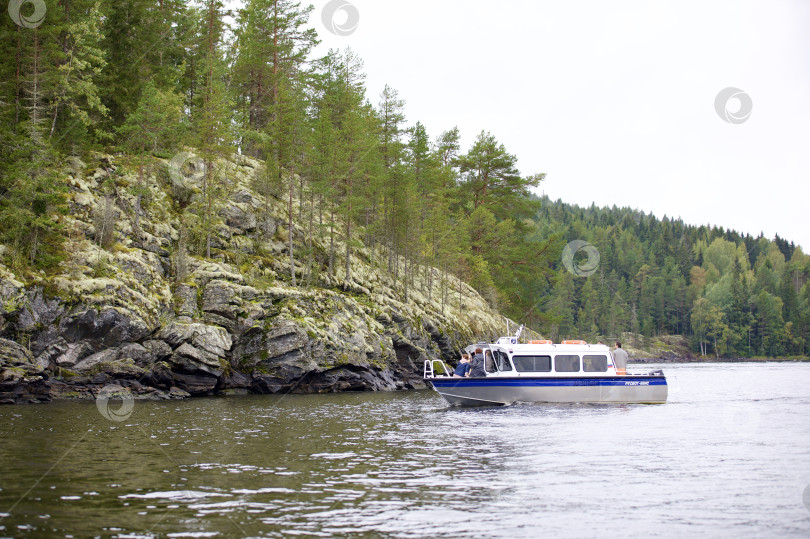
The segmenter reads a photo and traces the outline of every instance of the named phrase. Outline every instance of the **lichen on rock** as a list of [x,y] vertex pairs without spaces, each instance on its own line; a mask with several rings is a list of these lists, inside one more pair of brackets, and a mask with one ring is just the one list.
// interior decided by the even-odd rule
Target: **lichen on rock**
[[[202,193],[198,177],[166,173],[167,161],[149,170],[143,181],[147,190],[136,225],[135,196],[127,187],[138,182],[135,174],[112,156],[94,155],[87,176],[74,172],[67,181],[71,211],[64,223],[74,232],[66,237],[67,259],[53,275],[25,280],[0,263],[0,402],[28,402],[53,398],[91,398],[105,382],[124,384],[142,398],[175,398],[191,395],[249,392],[259,393],[388,390],[422,387],[422,362],[434,358],[453,359],[470,341],[497,336],[503,328],[503,318],[467,284],[434,268],[419,267],[407,284],[388,273],[382,253],[364,246],[357,236],[348,281],[328,272],[329,237],[314,236],[310,247],[306,223],[293,223],[295,254],[308,252],[311,259],[295,260],[296,287],[291,282],[286,203],[271,196],[267,199],[256,191],[257,179],[264,173],[261,162],[242,155],[215,162],[222,179],[212,227],[211,258],[201,246],[201,220],[195,212]],[[110,242],[102,244],[94,211],[109,200],[114,206],[116,219]],[[345,268],[343,239],[336,238],[336,267]]]

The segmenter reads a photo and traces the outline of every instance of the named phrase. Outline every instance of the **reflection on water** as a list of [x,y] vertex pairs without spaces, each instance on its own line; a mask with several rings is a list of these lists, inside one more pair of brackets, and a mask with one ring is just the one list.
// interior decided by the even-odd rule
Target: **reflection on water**
[[565,536],[625,535],[806,536],[810,531],[810,514],[801,497],[810,480],[810,364],[689,364],[664,367],[672,387],[667,405],[522,405],[466,409],[450,408],[433,392],[228,397],[166,402],[137,402],[126,422],[106,420],[91,403],[57,403],[39,406],[0,408],[0,536],[216,537],[357,534],[373,536],[536,536],[539,532]]

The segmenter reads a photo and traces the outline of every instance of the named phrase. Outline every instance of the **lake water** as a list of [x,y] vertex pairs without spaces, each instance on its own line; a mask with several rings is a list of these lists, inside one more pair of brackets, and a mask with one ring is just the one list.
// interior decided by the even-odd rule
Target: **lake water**
[[810,363],[645,365],[643,369],[663,367],[670,383],[670,399],[666,405],[523,405],[462,409],[450,408],[432,391],[350,394],[228,397],[162,402],[136,402],[125,422],[106,419],[95,404],[79,402],[0,407],[0,537],[248,537],[315,536],[472,537],[599,536],[666,537],[808,537],[810,525]]

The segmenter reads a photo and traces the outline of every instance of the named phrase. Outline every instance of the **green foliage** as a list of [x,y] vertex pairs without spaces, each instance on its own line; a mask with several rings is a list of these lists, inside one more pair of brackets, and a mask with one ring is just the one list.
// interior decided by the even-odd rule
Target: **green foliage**
[[122,145],[132,153],[143,156],[146,152],[155,153],[175,147],[179,141],[182,127],[181,120],[182,98],[173,92],[160,89],[151,80],[143,86],[141,95],[134,110],[128,115],[122,126],[116,130],[123,141]]
[[590,242],[600,252],[600,264],[596,273],[586,278],[575,278],[556,260],[554,283],[541,303],[549,318],[538,327],[555,338],[581,337],[611,339],[629,330],[648,337],[683,334],[689,336],[695,352],[705,356],[736,357],[806,355],[810,349],[807,284],[810,279],[810,258],[793,245],[780,239],[752,238],[719,228],[686,226],[681,220],[659,219],[625,208],[582,208],[544,199],[534,224],[546,235],[556,231],[564,234],[567,241],[582,239]]

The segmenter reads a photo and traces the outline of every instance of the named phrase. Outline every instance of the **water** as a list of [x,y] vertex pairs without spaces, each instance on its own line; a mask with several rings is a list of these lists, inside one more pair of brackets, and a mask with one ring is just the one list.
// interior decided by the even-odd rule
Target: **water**
[[93,403],[54,403],[43,406],[0,406],[0,537],[279,537],[283,536],[532,537],[542,534],[569,537],[618,536],[651,537],[762,537],[810,535],[810,509],[803,504],[803,492],[810,483],[810,364],[688,364],[663,366],[670,380],[670,402],[664,405],[522,405],[450,410],[433,391],[353,394],[225,397],[166,402],[137,402],[125,422],[106,420]]

